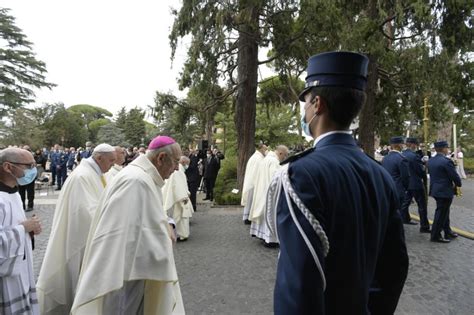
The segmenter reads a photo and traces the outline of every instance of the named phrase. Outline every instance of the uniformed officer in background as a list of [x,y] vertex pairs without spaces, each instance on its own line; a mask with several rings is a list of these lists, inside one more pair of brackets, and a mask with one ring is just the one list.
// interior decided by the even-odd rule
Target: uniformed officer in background
[[350,124],[358,114],[366,99],[365,89],[367,83],[368,57],[350,52],[329,52],[316,55],[309,59],[305,88],[300,95],[300,100],[305,103],[302,113],[302,122],[305,133],[315,139],[313,148],[289,159],[289,165],[284,166],[272,182],[283,188],[275,202],[277,206],[276,224],[280,245],[280,251],[274,295],[274,314],[392,314],[395,310],[408,272],[408,257],[405,242],[403,226],[398,210],[399,198],[394,182],[383,168],[359,149],[349,130]]
[[[438,141],[433,144],[437,154],[429,160],[427,164],[430,177],[430,196],[436,200],[436,209],[431,234],[431,241],[442,243],[449,243],[451,239],[456,238],[458,235],[451,230],[449,217],[450,209],[454,194],[455,187],[461,187],[462,185],[461,179],[456,171],[453,161],[446,156],[448,153],[448,143],[445,141]],[[444,230],[444,239],[441,235],[441,230]]]
[[409,207],[414,197],[418,207],[418,212],[420,219],[420,233],[430,233],[430,228],[427,216],[427,212],[426,193],[424,187],[423,179],[425,175],[424,165],[422,161],[422,157],[417,152],[418,142],[417,138],[409,137],[406,140],[406,144],[407,148],[402,153],[409,165],[409,173],[410,173],[408,189],[406,192],[405,198],[402,204],[402,208],[401,213],[405,214],[409,214]]
[[408,160],[403,156],[401,152],[403,148],[404,138],[400,136],[390,138],[390,145],[391,149],[387,156],[384,157],[382,161],[382,166],[386,169],[393,179],[396,185],[399,199],[400,209],[400,213],[402,220],[404,224],[416,225],[416,223],[412,222],[407,208],[402,208],[402,205],[405,199],[406,192],[409,187],[410,177]]

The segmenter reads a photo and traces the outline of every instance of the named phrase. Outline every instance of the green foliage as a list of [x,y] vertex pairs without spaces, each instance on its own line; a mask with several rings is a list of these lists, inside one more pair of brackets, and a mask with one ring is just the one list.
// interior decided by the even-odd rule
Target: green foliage
[[45,131],[45,143],[48,145],[52,145],[56,143],[66,146],[83,146],[88,139],[88,131],[84,128],[85,122],[81,116],[77,113],[67,110],[62,103],[57,104],[47,105],[53,107],[52,111],[54,112],[51,118],[47,119],[42,126]]
[[3,42],[0,50],[0,118],[4,117],[8,110],[18,108],[34,101],[35,94],[32,88],[40,88],[44,87],[51,88],[55,85],[46,81],[45,74],[47,73],[45,63],[37,59],[32,48],[32,43],[28,41],[20,28],[15,25],[15,18],[9,14],[9,9],[4,8],[0,8],[0,37]]
[[474,158],[465,157],[463,160],[464,168],[465,172],[469,174],[474,174]]
[[111,121],[105,117],[112,117],[112,113],[100,107],[84,104],[79,104],[68,107],[68,111],[69,111],[81,117],[85,123],[85,126],[88,132],[88,140],[96,143],[97,133],[102,125],[108,124]]
[[235,194],[231,192],[234,189],[238,189],[237,176],[237,159],[235,155],[226,155],[226,157],[221,163],[221,168],[219,172],[214,190],[215,200],[217,204],[222,205],[239,205],[241,198],[241,193]]
[[35,122],[34,112],[28,109],[20,108],[14,111],[11,111],[8,117],[9,125],[4,124],[1,126],[2,140],[2,146],[5,146],[9,144],[21,144],[28,145],[34,149],[39,148],[45,142],[45,130],[41,129]]
[[130,143],[130,145],[137,146],[143,143],[144,145],[146,132],[145,127],[145,120],[144,122],[145,112],[141,109],[137,107],[130,109],[127,115],[127,118],[124,124],[123,128],[124,134],[125,132],[126,141]]
[[109,123],[100,127],[98,132],[97,135],[97,143],[107,143],[114,146],[120,145],[121,146],[128,147],[129,143],[126,142],[125,135],[121,129],[117,127],[116,123]]
[[297,129],[296,125],[298,121],[294,115],[293,111],[289,106],[281,107],[273,107],[269,112],[266,106],[259,104],[257,106],[256,131],[255,136],[258,141],[262,141],[268,145],[274,147],[281,144],[291,147],[304,142],[304,138],[295,133],[290,132]]

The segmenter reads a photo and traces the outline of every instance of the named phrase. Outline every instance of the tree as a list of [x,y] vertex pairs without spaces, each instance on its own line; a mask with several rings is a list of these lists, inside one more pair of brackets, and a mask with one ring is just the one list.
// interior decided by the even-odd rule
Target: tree
[[128,147],[129,145],[126,141],[125,136],[121,128],[117,127],[116,123],[108,123],[108,124],[101,126],[97,134],[97,142],[100,143],[107,143],[114,146],[120,145],[121,146]]
[[44,87],[51,88],[55,85],[46,81],[45,74],[47,73],[45,63],[37,59],[32,48],[33,44],[27,40],[21,29],[15,25],[15,18],[9,14],[9,9],[4,8],[0,8],[0,36],[4,43],[0,49],[0,118],[4,116],[8,110],[18,108],[34,101],[35,94],[32,88],[40,88]]
[[[240,188],[242,184],[247,160],[254,151],[255,122],[256,108],[256,97],[258,81],[258,66],[274,59],[260,61],[258,57],[259,47],[268,47],[272,40],[273,36],[272,30],[281,23],[280,15],[287,17],[296,11],[298,3],[294,1],[246,0],[223,1],[213,0],[185,0],[180,10],[172,12],[176,17],[170,36],[173,58],[178,39],[191,34],[191,44],[188,50],[188,56],[180,80],[181,88],[190,87],[199,82],[209,82],[210,86],[217,85],[220,79],[226,81],[228,87],[222,94],[221,100],[235,93],[235,112],[234,119],[238,136],[238,160],[237,177]],[[287,45],[292,42],[294,38],[286,38]]]
[[42,147],[45,139],[45,132],[37,122],[35,118],[34,111],[24,108],[18,108],[14,110],[10,110],[7,121],[9,121],[2,128],[3,139],[4,145],[10,144],[23,145],[28,145],[33,149]]
[[66,146],[74,146],[76,147],[83,146],[88,139],[88,132],[85,128],[85,123],[83,119],[79,114],[70,111],[65,108],[64,104],[60,103],[56,104],[46,105],[49,107],[49,111],[53,112],[52,116],[46,119],[42,127],[45,131],[45,143],[48,145],[52,145],[57,143]]
[[105,118],[114,116],[107,110],[100,107],[90,105],[86,104],[79,104],[77,105],[70,106],[67,110],[81,117],[85,123],[85,127],[88,132],[88,140],[95,142],[96,141],[97,133],[100,127],[110,122],[111,121]]
[[137,146],[141,144],[145,141],[145,120],[144,122],[145,112],[141,109],[137,107],[129,110],[124,126],[124,130],[126,141],[132,145]]

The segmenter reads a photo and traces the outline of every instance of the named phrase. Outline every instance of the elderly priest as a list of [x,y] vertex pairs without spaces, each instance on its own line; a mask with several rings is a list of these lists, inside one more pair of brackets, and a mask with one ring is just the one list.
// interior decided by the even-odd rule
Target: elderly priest
[[36,293],[33,270],[33,258],[32,254],[33,240],[33,235],[41,233],[41,226],[39,220],[34,216],[28,220],[25,216],[17,185],[26,185],[33,182],[36,176],[36,166],[32,154],[26,150],[15,148],[8,148],[0,151],[0,315],[23,314],[40,315]]
[[39,275],[37,286],[41,314],[69,314],[74,297],[90,225],[106,183],[104,174],[108,171],[114,163],[116,158],[114,147],[107,144],[99,144],[94,150],[91,157],[82,160],[68,178],[59,196],[54,215],[50,236],[42,266]]
[[189,218],[192,217],[193,212],[193,207],[189,199],[190,195],[188,188],[185,170],[189,167],[190,159],[185,156],[181,156],[180,160],[179,169],[172,174],[165,182],[165,184],[162,190],[164,201],[164,209],[169,217],[173,219],[176,225],[176,230],[179,241],[186,241],[190,234],[189,223]]
[[88,238],[83,264],[72,311],[72,315],[117,314],[185,314],[175,264],[172,245],[172,236],[163,206],[162,188],[165,180],[178,168],[181,152],[180,146],[171,137],[159,136],[151,141],[146,154],[141,155],[116,175],[110,186],[106,188],[94,218]]

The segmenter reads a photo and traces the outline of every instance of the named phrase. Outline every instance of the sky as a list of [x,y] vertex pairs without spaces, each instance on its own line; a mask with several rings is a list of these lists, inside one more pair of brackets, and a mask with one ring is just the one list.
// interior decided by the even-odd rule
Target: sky
[[10,14],[16,18],[16,24],[34,45],[33,49],[38,59],[46,62],[47,80],[58,85],[51,90],[43,89],[36,91],[36,101],[32,106],[47,103],[63,102],[67,107],[77,104],[88,104],[104,108],[115,114],[124,106],[129,109],[138,106],[144,108],[153,104],[155,92],[171,92],[180,97],[185,97],[185,92],[178,91],[177,78],[185,59],[186,45],[182,44],[173,63],[170,59],[171,53],[168,37],[174,19],[170,12],[170,7],[180,8],[181,0],[140,0],[132,1],[114,0],[83,0],[79,1],[53,0],[1,0],[0,6],[11,9]]

